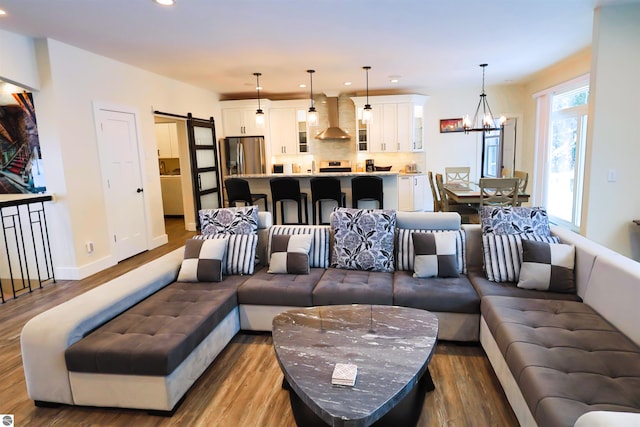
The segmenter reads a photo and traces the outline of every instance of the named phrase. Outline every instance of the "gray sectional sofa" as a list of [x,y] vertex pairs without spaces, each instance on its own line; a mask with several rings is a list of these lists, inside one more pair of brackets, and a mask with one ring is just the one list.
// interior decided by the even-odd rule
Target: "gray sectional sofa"
[[452,230],[460,233],[459,254],[465,262],[464,274],[456,278],[415,278],[408,269],[388,273],[328,268],[332,240],[329,226],[272,226],[270,213],[259,213],[257,258],[263,262],[268,259],[270,236],[276,233],[293,234],[304,232],[315,235],[309,274],[272,274],[259,266],[253,275],[227,275],[221,283],[175,283],[184,256],[181,248],[35,317],[25,325],[21,337],[25,375],[29,395],[38,405],[61,404],[136,408],[172,413],[193,383],[239,330],[270,331],[273,317],[288,308],[330,304],[395,304],[433,311],[439,317],[439,339],[481,343],[522,426],[562,426],[639,425],[640,416],[640,315],[637,308],[640,297],[640,265],[573,233],[554,227],[553,233],[576,247],[575,270],[577,295],[520,289],[513,283],[488,282],[483,271],[481,228],[477,225],[461,225],[457,213],[397,212],[397,228],[407,230]]

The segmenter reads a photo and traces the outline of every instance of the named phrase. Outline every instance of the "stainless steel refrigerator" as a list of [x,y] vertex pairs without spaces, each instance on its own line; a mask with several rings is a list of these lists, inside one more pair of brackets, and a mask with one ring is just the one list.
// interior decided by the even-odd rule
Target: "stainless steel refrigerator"
[[233,175],[256,174],[261,174],[266,172],[265,152],[265,142],[264,137],[259,136],[257,137],[227,137],[222,140],[221,149],[221,155],[223,166],[223,179]]

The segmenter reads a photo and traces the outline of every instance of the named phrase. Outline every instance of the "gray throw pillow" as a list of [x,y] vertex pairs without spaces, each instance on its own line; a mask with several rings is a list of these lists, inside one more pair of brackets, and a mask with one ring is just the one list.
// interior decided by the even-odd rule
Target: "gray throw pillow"
[[456,237],[455,233],[422,233],[412,232],[413,245],[415,250],[414,271],[413,277],[419,278],[438,277],[459,277],[456,253]]
[[555,244],[533,241],[526,241],[522,240],[523,254],[523,260],[520,271],[519,281],[517,286],[521,288],[566,293],[576,293],[574,275],[575,249],[574,245],[560,244]]
[[268,273],[301,274],[309,274],[309,253],[314,235],[308,234],[286,235],[273,235],[271,243],[271,254]]
[[222,266],[227,244],[227,239],[204,240],[188,239],[185,245],[184,257],[177,280],[181,282],[218,282],[222,281]]

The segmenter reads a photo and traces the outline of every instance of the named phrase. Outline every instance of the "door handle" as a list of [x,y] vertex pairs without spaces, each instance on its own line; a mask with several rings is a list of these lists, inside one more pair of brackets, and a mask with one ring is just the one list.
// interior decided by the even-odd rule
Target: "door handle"
[[136,192],[138,193],[142,193],[144,190],[141,188],[137,188]]

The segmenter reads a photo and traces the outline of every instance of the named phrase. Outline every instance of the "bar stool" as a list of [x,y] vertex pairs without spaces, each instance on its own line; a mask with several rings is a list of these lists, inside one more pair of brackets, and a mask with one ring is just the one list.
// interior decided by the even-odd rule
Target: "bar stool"
[[318,224],[329,224],[329,222],[322,222],[322,201],[335,201],[339,207],[346,207],[346,194],[341,191],[340,179],[329,177],[317,177],[311,179],[310,183],[312,198],[312,212],[313,224],[317,224],[316,219],[316,209],[318,206]]
[[[300,185],[297,179],[286,177],[280,178],[273,178],[270,180],[270,184],[272,196],[272,209],[274,224],[277,224],[277,216],[276,214],[277,202],[280,202],[281,206],[281,222],[283,225],[292,224],[302,224],[302,204],[304,205],[305,215],[305,220],[304,224],[309,224],[307,201],[308,201],[308,194],[300,191]],[[283,201],[287,201],[286,200],[295,202],[297,204],[298,216],[298,223],[289,223],[285,222],[284,205]]]
[[265,211],[268,211],[267,194],[261,193],[251,194],[248,181],[238,178],[227,178],[225,181],[225,186],[227,193],[229,206],[236,206],[238,201],[242,201],[249,205],[255,205],[258,200],[263,200],[265,205]]
[[354,177],[351,181],[352,191],[352,204],[353,208],[358,208],[358,201],[363,200],[373,200],[377,201],[379,205],[379,209],[383,209],[383,183],[382,178],[373,176],[360,176]]

